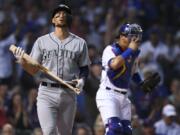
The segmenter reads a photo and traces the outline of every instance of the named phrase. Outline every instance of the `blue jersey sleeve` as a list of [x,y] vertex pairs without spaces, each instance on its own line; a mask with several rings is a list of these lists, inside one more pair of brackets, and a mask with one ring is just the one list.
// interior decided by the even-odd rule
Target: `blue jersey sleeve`
[[140,77],[139,72],[138,74],[137,72],[133,74],[131,79],[132,79],[133,82],[138,85],[139,84],[142,82],[142,78]]
[[[109,59],[108,63],[109,69],[107,71],[107,75],[112,84],[113,84],[118,87],[123,88],[128,88],[129,82],[129,81],[131,78],[131,69],[135,59],[139,54],[140,52],[138,49],[137,51],[133,51],[132,54],[124,59],[125,61],[123,65],[119,68],[115,70],[113,70],[110,66],[110,64],[113,58]],[[112,52],[114,53],[115,57],[119,55],[121,55],[127,50],[123,51],[118,44],[113,44],[112,47]],[[136,76],[135,75],[136,80],[135,78],[136,82],[138,80]]]

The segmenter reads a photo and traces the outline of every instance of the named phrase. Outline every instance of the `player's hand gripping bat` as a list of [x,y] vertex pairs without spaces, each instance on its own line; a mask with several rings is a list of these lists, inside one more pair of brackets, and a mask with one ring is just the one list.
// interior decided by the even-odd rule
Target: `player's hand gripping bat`
[[[24,62],[26,63],[24,65],[22,62],[22,65],[24,69],[25,70],[32,75],[33,75],[39,71],[41,71],[49,76],[61,84],[67,87],[72,90],[77,94],[81,93],[80,92],[80,89],[74,87],[67,82],[63,80],[57,76],[53,74],[50,70],[45,67],[41,65],[35,60],[31,58],[28,54],[24,53],[22,57]],[[14,54],[17,48],[15,45],[11,45],[9,49],[13,54]]]

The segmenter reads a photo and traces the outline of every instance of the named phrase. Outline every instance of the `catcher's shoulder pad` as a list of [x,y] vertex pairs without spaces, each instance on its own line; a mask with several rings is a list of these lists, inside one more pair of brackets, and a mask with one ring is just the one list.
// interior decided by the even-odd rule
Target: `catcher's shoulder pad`
[[146,78],[145,79],[145,80],[140,83],[140,85],[141,89],[145,92],[149,92],[153,91],[156,86],[160,83],[161,79],[159,73],[155,72],[156,73],[153,73]]

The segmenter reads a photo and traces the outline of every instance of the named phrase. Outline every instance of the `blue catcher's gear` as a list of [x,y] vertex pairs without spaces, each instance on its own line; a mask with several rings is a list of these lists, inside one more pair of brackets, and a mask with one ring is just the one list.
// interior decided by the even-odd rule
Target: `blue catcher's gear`
[[[138,56],[140,52],[140,50],[136,50],[138,51],[133,52],[131,56],[133,57],[131,57],[131,61],[130,63],[126,60],[124,64],[119,68],[115,70],[114,70],[111,68],[110,67],[107,71],[107,75],[109,79],[112,84],[119,88],[123,88],[125,89],[129,87],[129,80],[131,76],[131,74],[130,74],[132,66],[134,61]],[[112,50],[113,52],[116,56],[121,55],[124,53],[117,43],[114,43],[112,46]],[[111,58],[108,62],[109,68],[110,66],[110,64],[112,60]]]
[[128,120],[122,120],[121,122],[123,126],[123,135],[132,135],[132,131],[131,122]]
[[131,38],[135,36],[135,37],[139,37],[141,41],[142,37],[142,33],[143,31],[140,25],[136,24],[124,24],[120,26],[119,30],[118,37],[121,35],[127,36],[127,37],[131,39]]
[[112,117],[108,119],[108,124],[106,124],[106,126],[107,130],[106,135],[124,135],[122,134],[123,132],[123,126],[120,119],[117,117]]

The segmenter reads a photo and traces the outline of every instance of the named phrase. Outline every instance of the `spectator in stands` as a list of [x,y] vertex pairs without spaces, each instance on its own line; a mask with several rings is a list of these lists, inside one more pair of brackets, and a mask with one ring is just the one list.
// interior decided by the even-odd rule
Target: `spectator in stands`
[[154,62],[156,63],[160,56],[161,57],[167,57],[168,53],[168,50],[167,45],[162,42],[160,33],[161,33],[159,28],[157,27],[159,26],[152,26],[149,31],[149,35],[147,40],[141,44],[140,48],[141,52],[139,57],[141,62],[146,63],[146,64],[149,63]]
[[95,121],[94,126],[94,135],[104,135],[105,133],[105,129],[101,116],[98,114]]
[[82,124],[78,124],[76,125],[75,134],[73,135],[92,135],[92,132],[90,128],[87,124],[81,123]]
[[35,128],[33,131],[32,135],[43,135],[41,128]]
[[176,119],[174,119],[177,114],[174,106],[170,104],[168,104],[164,106],[162,112],[163,118],[155,123],[154,125],[155,129],[155,133],[158,135],[179,135],[180,131],[180,127],[174,120]]
[[171,94],[168,98],[169,102],[175,106],[177,113],[178,114],[179,114],[178,116],[177,114],[177,121],[180,125],[180,83],[180,79],[176,78],[173,78],[170,84],[170,88]]
[[95,46],[91,44],[89,44],[88,47],[88,52],[90,60],[92,63],[97,60],[98,56],[98,54],[97,50]]
[[147,121],[148,122],[144,122],[142,126],[142,135],[156,135],[155,132],[155,131],[154,127],[152,123]]
[[15,93],[12,98],[11,101],[11,103],[8,110],[8,117],[10,122],[16,129],[21,130],[29,129],[29,121],[27,113],[24,108],[23,103],[22,97],[21,97],[20,93]]
[[15,35],[10,31],[9,27],[11,26],[11,22],[9,21],[11,21],[9,17],[5,17],[7,16],[4,12],[3,15],[4,13],[4,18],[1,20],[0,25],[0,80],[7,82],[5,83],[9,85],[12,83],[12,82],[14,70],[13,70],[15,66],[15,64],[13,64],[15,61],[12,56],[11,51],[10,53],[9,48],[11,44],[15,44],[16,42]]
[[90,118],[90,123],[89,123],[92,127],[97,116],[98,112],[95,100],[96,93],[98,89],[100,81],[101,69],[102,71],[101,67],[101,63],[98,61],[95,62],[95,61],[91,64],[90,68],[90,72],[84,87],[85,94],[86,100],[86,106],[88,106],[87,108],[87,112],[89,112]]
[[27,111],[28,115],[29,121],[30,126],[32,129],[40,127],[37,114],[36,97],[37,99],[37,89],[33,88],[29,90],[27,101],[26,106]]
[[[34,80],[33,76],[32,76],[23,69],[21,65],[17,64],[16,68],[17,72],[17,76],[16,77],[18,78],[19,82],[21,85],[23,89],[28,89],[32,88],[36,86],[35,80]],[[24,38],[18,43],[18,46],[23,48],[27,54],[30,54],[32,47],[36,38],[37,34],[34,34],[38,32],[37,31],[32,29],[33,30],[31,30],[25,34]]]
[[8,104],[8,100],[7,96],[8,88],[7,84],[5,84],[1,79],[0,82],[0,127],[1,129],[3,125],[8,122],[8,119],[6,114],[7,112]]
[[15,135],[15,132],[14,127],[10,124],[8,123],[4,125],[2,129],[2,135]]
[[133,114],[132,117],[132,123],[131,121],[133,130],[133,135],[138,135],[142,134],[142,128],[141,121],[137,114]]
[[179,99],[180,95],[180,79],[176,78],[173,78],[171,82],[170,87],[171,94],[168,98],[170,102],[174,105],[176,105],[174,106],[180,110],[180,97]]

